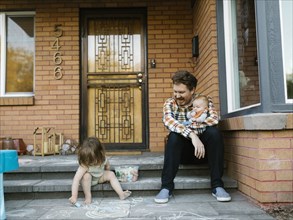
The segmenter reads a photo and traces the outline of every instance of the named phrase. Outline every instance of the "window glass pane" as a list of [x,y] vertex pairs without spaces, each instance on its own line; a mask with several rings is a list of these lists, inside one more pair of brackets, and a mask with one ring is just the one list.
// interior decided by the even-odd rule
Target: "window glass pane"
[[260,102],[259,85],[259,76],[257,59],[258,55],[257,54],[255,14],[254,0],[237,0],[237,28],[238,50],[238,57],[239,77],[240,99],[240,107],[243,107],[259,103]]
[[7,46],[6,55],[6,93],[15,92],[33,92],[34,65],[34,53],[35,49],[34,36],[34,17],[30,16],[7,16],[6,31],[6,48]]
[[259,77],[257,57],[258,57],[257,50],[256,33],[254,0],[238,0],[234,1],[224,1],[225,44],[226,59],[228,102],[228,110],[229,112],[254,105],[260,103],[259,82]]
[[283,62],[283,66],[285,78],[285,93],[286,101],[289,102],[293,102],[293,48],[293,28],[292,24],[293,18],[293,1],[289,1],[282,0],[280,3],[281,20],[282,42]]

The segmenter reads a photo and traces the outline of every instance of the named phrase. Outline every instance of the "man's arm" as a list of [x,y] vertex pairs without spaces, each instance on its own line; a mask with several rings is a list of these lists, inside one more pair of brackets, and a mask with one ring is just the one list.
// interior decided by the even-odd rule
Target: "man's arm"
[[194,147],[194,152],[195,158],[196,156],[199,160],[200,159],[205,157],[205,149],[203,144],[197,135],[193,132],[191,132],[189,137],[191,138],[192,143]]
[[217,111],[216,111],[211,97],[209,96],[207,96],[209,102],[208,105],[208,116],[204,122],[202,122],[208,126],[212,126],[217,125],[219,120]]
[[182,117],[182,120],[185,120],[185,116],[184,114],[180,115],[176,112],[177,108],[175,100],[173,98],[169,98],[164,104],[163,111],[163,122],[166,128],[171,131],[174,132],[178,133],[184,136],[185,137],[189,137],[189,135],[192,130],[184,125],[178,121],[178,118],[175,118],[175,115],[178,114],[177,117]]

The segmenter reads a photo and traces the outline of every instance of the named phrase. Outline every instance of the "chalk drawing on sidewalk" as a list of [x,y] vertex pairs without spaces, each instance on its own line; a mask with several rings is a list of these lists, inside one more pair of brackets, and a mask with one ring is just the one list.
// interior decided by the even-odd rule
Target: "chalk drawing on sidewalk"
[[22,209],[14,210],[6,211],[6,217],[9,219],[13,217],[23,217],[30,216],[35,213],[36,213],[36,210],[31,208],[25,208],[27,209]]
[[130,198],[131,201],[130,206],[133,207],[134,207],[139,204],[143,202],[145,200],[141,197],[134,197]]
[[88,210],[85,214],[88,218],[97,219],[117,218],[126,217],[128,216],[130,212],[130,208],[129,204],[123,203],[116,202],[112,203],[107,203],[102,205],[97,203],[93,203],[89,205],[87,205],[81,208]]
[[[27,209],[23,209],[11,210],[6,212],[6,215],[8,219],[13,218],[21,218],[25,217],[32,216],[38,213],[36,209],[30,208],[25,208]],[[49,214],[46,213],[44,216],[45,216],[45,219],[62,219],[66,218],[71,217],[71,215],[74,211],[74,209],[70,210],[54,210],[53,212],[49,212]]]
[[[238,220],[237,218],[233,218],[220,216],[210,217],[200,215],[195,213],[184,211],[168,211],[164,213],[164,214],[157,217],[158,220],[178,220],[182,219],[183,220],[187,218],[185,217],[192,217],[193,220]],[[157,216],[157,213],[149,213],[146,215],[143,216],[145,217]]]
[[71,217],[71,214],[75,211],[73,210],[57,210],[59,211],[55,211],[52,213],[50,212],[49,214],[45,216],[45,219],[62,219]]

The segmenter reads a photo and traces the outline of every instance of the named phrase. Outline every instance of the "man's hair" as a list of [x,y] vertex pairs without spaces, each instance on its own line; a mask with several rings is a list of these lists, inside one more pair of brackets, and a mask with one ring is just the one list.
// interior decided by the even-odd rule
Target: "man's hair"
[[186,85],[189,90],[195,89],[197,85],[197,81],[196,77],[191,74],[191,73],[187,71],[181,71],[183,70],[175,72],[175,73],[172,78],[173,84],[182,84]]

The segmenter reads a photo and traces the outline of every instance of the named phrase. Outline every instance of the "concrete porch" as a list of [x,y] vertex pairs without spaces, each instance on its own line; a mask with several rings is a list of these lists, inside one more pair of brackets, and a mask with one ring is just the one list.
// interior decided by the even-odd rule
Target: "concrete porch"
[[[71,192],[71,185],[73,177],[78,166],[76,155],[69,155],[63,156],[59,155],[53,156],[25,156],[19,156],[19,163],[20,167],[18,170],[4,174],[4,191],[6,200],[13,199],[60,198],[69,197]],[[116,166],[135,165],[139,165],[139,177],[137,182],[125,182],[121,183],[123,189],[131,190],[135,195],[144,194],[148,194],[155,195],[160,188],[161,182],[160,178],[163,165],[164,157],[162,153],[154,153],[146,152],[139,155],[117,155],[109,156],[111,167],[114,170]],[[199,165],[181,165],[175,181],[175,191],[202,190],[210,190],[210,185],[209,170],[207,164]],[[98,195],[115,194],[110,185],[107,183],[92,187],[93,195]],[[237,182],[234,180],[224,175],[225,188],[230,189],[237,189]],[[81,192],[80,196],[84,196]]]

